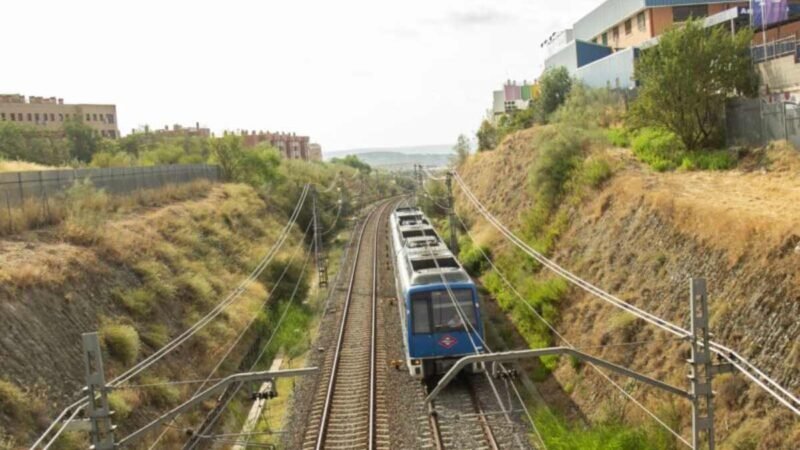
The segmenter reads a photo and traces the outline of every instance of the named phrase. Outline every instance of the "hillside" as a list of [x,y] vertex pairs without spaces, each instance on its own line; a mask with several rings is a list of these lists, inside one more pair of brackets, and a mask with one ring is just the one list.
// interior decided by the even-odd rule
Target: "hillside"
[[[732,347],[793,392],[800,392],[800,218],[800,157],[791,151],[775,148],[750,159],[762,161],[730,172],[678,172],[658,174],[640,166],[625,149],[590,150],[611,162],[615,175],[595,188],[582,188],[561,202],[545,230],[552,232],[552,246],[541,240],[542,233],[532,233],[535,174],[531,169],[540,155],[541,136],[548,130],[539,127],[509,136],[497,150],[474,155],[461,171],[463,177],[489,209],[513,230],[546,251],[561,265],[622,299],[681,326],[688,327],[688,278],[705,277],[708,281],[712,332],[716,341]],[[458,211],[473,223],[471,231],[479,243],[492,246],[498,266],[507,267],[532,302],[542,302],[541,286],[564,287],[563,295],[553,294],[544,302],[544,312],[552,304],[556,311],[550,315],[559,331],[576,346],[676,386],[687,387],[686,344],[577,289],[569,287],[519,257],[491,225],[480,219],[463,195],[457,195]],[[800,420],[739,375],[721,375],[715,381],[718,441],[722,449],[792,449],[800,439]],[[623,420],[650,429],[659,427],[587,367],[563,361],[553,368],[553,376],[593,423]],[[621,378],[612,377],[686,437],[690,429],[690,404]],[[498,300],[522,331],[539,326],[533,316],[524,316],[504,292],[495,290]],[[492,290],[497,278],[490,272],[482,277]]]
[[326,160],[333,158],[339,158],[349,155],[354,155],[371,166],[393,171],[412,170],[415,164],[436,167],[440,167],[448,165],[452,156],[452,146],[446,145],[430,145],[428,146],[404,147],[373,149],[356,149],[328,152],[324,155]]

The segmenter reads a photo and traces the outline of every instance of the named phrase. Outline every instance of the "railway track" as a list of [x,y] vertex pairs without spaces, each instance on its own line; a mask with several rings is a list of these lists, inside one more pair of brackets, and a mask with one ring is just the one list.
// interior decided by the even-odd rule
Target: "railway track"
[[389,447],[388,418],[383,399],[385,395],[383,377],[380,373],[386,365],[382,342],[377,331],[381,319],[378,306],[378,234],[382,231],[381,224],[385,219],[388,203],[383,203],[370,213],[359,231],[352,270],[340,316],[338,333],[333,351],[328,351],[303,440],[302,449],[376,449]]
[[497,450],[502,447],[499,447],[493,430],[486,418],[482,405],[471,383],[466,380],[462,379],[451,383],[448,387],[431,406],[429,418],[434,440],[434,445],[437,450],[450,449],[464,449]]

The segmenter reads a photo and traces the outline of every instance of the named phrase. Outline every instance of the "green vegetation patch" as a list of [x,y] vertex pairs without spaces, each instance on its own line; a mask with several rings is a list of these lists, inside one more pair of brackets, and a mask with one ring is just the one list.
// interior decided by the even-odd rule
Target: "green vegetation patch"
[[99,333],[103,343],[111,356],[117,360],[125,364],[131,364],[137,359],[140,349],[140,341],[138,333],[133,326],[124,324],[106,324],[101,327]]

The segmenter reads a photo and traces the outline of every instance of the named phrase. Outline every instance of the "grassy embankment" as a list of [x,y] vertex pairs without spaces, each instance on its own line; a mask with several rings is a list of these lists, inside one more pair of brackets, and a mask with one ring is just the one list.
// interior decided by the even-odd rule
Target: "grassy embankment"
[[[106,354],[106,375],[111,378],[156,349],[197,320],[244,278],[275,240],[305,181],[312,181],[325,188],[338,177],[343,195],[350,199],[360,187],[356,173],[348,167],[286,161],[281,166],[281,182],[258,190],[246,185],[197,185],[186,189],[186,197],[176,197],[172,190],[149,191],[153,203],[110,198],[88,186],[73,187],[61,223],[44,231],[18,235],[15,239],[36,239],[31,255],[20,255],[21,264],[4,264],[0,273],[7,302],[21,301],[39,291],[61,299],[91,317],[100,334]],[[298,225],[272,265],[244,293],[241,299],[184,345],[184,349],[135,379],[133,384],[155,386],[117,390],[111,397],[122,431],[189,396],[191,387],[159,384],[169,380],[205,377],[227,346],[254,314],[259,314],[255,326],[219,371],[226,374],[235,369],[256,333],[269,331],[300,274],[303,252],[293,262],[273,301],[263,310],[259,307],[297,246],[305,246]],[[26,368],[14,368],[21,376],[0,381],[1,435],[23,443],[54,413],[48,392],[36,388],[24,390],[16,380],[25,380]],[[282,350],[292,354],[297,330],[305,327],[315,311],[313,303],[296,302],[261,365],[268,365],[273,353]],[[324,229],[332,225],[340,193],[335,189],[318,194]],[[80,376],[63,355],[51,355],[54,368],[64,365],[67,376]],[[41,310],[24,320],[43,322],[59,317],[57,311]],[[181,422],[188,426],[199,422],[208,406],[187,414]],[[383,179],[378,188],[369,184],[364,196],[373,196],[392,187]],[[171,431],[162,443],[170,446],[182,440],[181,432]],[[300,300],[306,295],[313,263],[301,282]],[[66,449],[81,439],[72,434],[61,444]],[[307,207],[297,223],[306,224],[311,215]],[[68,324],[64,333],[75,336],[86,329],[71,330]],[[69,299],[102,298],[99,303]],[[350,203],[343,206],[342,218],[349,214]],[[61,252],[57,256],[47,249],[58,246]],[[6,260],[14,260],[15,254],[5,254]],[[66,375],[56,372],[53,379]]]

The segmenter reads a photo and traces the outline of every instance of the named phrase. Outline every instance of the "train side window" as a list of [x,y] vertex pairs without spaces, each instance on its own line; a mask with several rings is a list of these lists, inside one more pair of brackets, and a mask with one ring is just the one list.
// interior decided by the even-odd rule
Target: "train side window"
[[411,299],[412,307],[412,312],[413,334],[427,334],[431,333],[431,329],[428,297],[429,299],[428,293],[422,293],[420,294],[413,294]]

